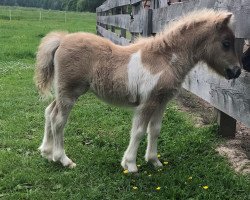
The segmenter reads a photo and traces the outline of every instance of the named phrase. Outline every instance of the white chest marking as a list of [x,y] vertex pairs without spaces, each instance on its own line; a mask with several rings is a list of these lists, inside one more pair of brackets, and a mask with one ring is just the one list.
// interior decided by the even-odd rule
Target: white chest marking
[[143,101],[147,100],[151,93],[154,88],[158,82],[159,78],[160,78],[161,72],[160,72],[156,74],[151,74],[149,70],[146,69],[143,65],[141,61],[141,55],[140,50],[132,55],[128,64],[128,87],[130,95],[130,101],[137,101],[137,97],[139,96],[141,101]]

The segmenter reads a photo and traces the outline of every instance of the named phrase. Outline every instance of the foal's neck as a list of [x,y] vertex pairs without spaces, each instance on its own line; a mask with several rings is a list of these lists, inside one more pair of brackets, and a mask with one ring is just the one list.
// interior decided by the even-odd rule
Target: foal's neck
[[201,26],[201,22],[195,26],[195,24],[191,27],[180,27],[176,30],[171,31],[171,30],[158,36],[157,41],[161,43],[159,51],[163,52],[163,56],[166,56],[168,59],[168,64],[179,79],[183,80],[188,73],[198,62],[202,60],[203,53],[205,48],[205,41],[207,36],[208,36],[206,32],[204,32]]

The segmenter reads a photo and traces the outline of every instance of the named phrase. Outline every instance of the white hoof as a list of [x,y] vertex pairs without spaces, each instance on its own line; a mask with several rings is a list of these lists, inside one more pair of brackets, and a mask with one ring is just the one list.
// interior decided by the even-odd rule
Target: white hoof
[[68,167],[68,168],[72,169],[76,167],[76,164],[70,159],[65,155],[64,155],[60,158],[59,162],[60,161],[64,167]]
[[152,163],[154,167],[162,167],[164,165],[158,160],[160,159],[157,159],[150,162]]
[[41,156],[49,160],[50,161],[54,160],[53,159],[52,150],[51,148],[45,148],[41,145],[38,149],[41,153]]
[[76,166],[76,165],[73,161],[68,167],[71,169],[75,168]]
[[147,160],[145,161],[150,163],[155,167],[162,167],[163,165],[157,157],[156,158],[152,158],[148,159],[149,158],[144,159]]
[[137,166],[135,162],[129,162],[125,159],[123,159],[121,163],[121,167],[122,166],[124,170],[128,170],[130,173],[134,173],[138,172],[138,170]]

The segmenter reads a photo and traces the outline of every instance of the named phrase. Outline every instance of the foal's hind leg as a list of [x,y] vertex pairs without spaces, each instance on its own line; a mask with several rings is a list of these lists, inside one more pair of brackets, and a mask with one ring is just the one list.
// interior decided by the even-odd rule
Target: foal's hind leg
[[61,101],[56,101],[56,104],[51,113],[51,125],[53,137],[53,155],[52,159],[56,162],[57,161],[61,162],[63,166],[66,166],[70,168],[75,168],[76,164],[72,162],[72,160],[67,157],[64,150],[64,141],[63,137],[64,135],[63,130],[67,121],[70,112],[73,106],[73,103],[72,103],[65,105],[60,102]]
[[162,165],[157,156],[157,140],[160,134],[161,126],[166,103],[165,102],[161,104],[160,104],[156,110],[154,112],[150,119],[147,130],[148,136],[148,141],[147,148],[145,156],[145,160],[148,162],[150,162],[156,167],[161,167]]
[[45,110],[45,128],[44,135],[42,143],[39,148],[40,152],[41,150],[41,155],[49,160],[52,160],[53,142],[53,137],[51,127],[51,120],[50,115],[53,109],[56,104],[55,99]]

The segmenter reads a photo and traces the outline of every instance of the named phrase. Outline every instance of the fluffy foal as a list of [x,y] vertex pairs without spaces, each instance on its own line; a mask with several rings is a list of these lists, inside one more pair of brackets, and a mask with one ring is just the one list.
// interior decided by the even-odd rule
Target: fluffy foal
[[123,168],[133,172],[137,172],[136,157],[139,143],[144,134],[148,134],[148,143],[145,158],[147,162],[151,162],[155,166],[163,166],[157,157],[157,139],[160,133],[162,118],[166,104],[178,91],[186,75],[198,62],[203,61],[219,74],[229,79],[236,78],[240,75],[240,67],[234,49],[234,34],[231,28],[231,18],[232,14],[224,11],[203,10],[194,12],[169,25],[165,30],[154,37],[140,39],[136,42],[127,46],[119,46],[104,38],[88,33],[75,33],[71,34],[56,32],[49,33],[42,41],[38,49],[35,76],[36,85],[42,95],[50,93],[53,84],[55,92],[55,100],[45,109],[45,129],[43,141],[40,147],[41,154],[48,159],[61,162],[63,166],[75,167],[75,163],[67,157],[64,150],[63,131],[70,112],[78,97],[90,90],[101,99],[109,103],[134,108],[134,114],[129,145],[124,154],[121,164]]

